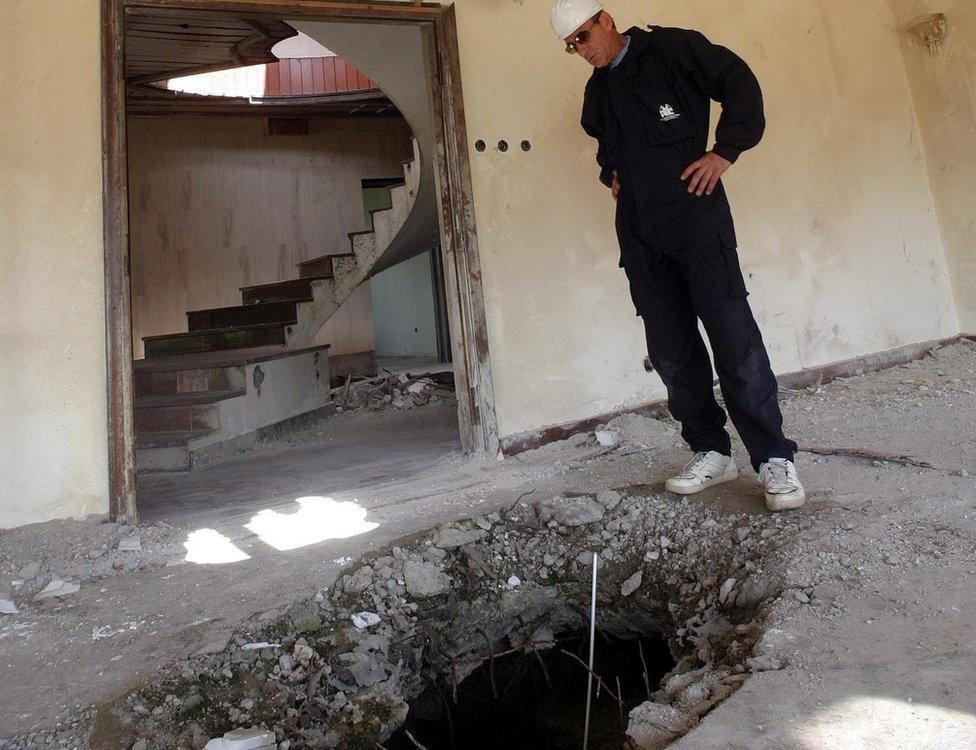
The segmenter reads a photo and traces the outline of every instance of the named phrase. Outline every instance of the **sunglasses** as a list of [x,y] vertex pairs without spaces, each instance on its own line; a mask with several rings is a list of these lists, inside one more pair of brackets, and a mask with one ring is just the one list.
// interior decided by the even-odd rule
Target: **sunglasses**
[[602,11],[595,16],[591,20],[590,26],[586,29],[581,30],[575,35],[571,41],[566,44],[565,51],[570,54],[576,54],[578,45],[587,43],[590,37],[593,28],[596,24],[602,14]]

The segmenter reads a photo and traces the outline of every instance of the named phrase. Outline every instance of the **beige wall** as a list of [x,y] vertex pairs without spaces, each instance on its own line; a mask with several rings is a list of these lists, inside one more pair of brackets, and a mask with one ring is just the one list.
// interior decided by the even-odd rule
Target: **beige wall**
[[[737,221],[742,261],[775,369],[781,372],[956,333],[958,328],[948,284],[941,242],[897,36],[885,0],[786,2],[722,0],[669,0],[655,3],[621,0],[612,4],[620,25],[655,23],[696,28],[739,52],[754,68],[764,86],[769,126],[761,147],[744,155],[726,179]],[[532,150],[471,152],[475,204],[486,291],[496,403],[502,435],[635,405],[663,394],[661,385],[642,371],[643,340],[617,260],[611,196],[596,180],[595,146],[578,127],[582,88],[589,72],[584,61],[566,55],[552,37],[547,20],[548,3],[492,3],[457,1],[461,59],[469,140],[533,142]]]
[[[142,356],[142,336],[186,331],[186,311],[241,304],[240,287],[298,277],[297,263],[332,251],[349,252],[348,232],[364,229],[361,179],[403,176],[401,162],[411,154],[409,129],[402,120],[326,119],[311,122],[308,136],[267,136],[264,118],[218,117],[133,117],[129,124],[130,219],[132,270],[133,342],[136,357]],[[333,344],[332,355],[366,351],[374,349],[369,287],[365,285],[348,300],[318,336],[318,340]]]
[[[972,0],[948,0],[937,2],[913,0],[889,0],[895,15],[914,102],[936,207],[940,221],[961,329],[970,333],[976,332],[976,173],[976,8]],[[905,29],[908,22],[931,12],[944,12],[948,19],[949,34],[945,44],[934,54],[912,42]]]
[[[101,192],[99,3],[92,1],[66,3],[34,0],[0,0],[0,236],[0,348],[0,529],[49,518],[104,512],[108,509]],[[43,29],[44,45],[31,30]]]

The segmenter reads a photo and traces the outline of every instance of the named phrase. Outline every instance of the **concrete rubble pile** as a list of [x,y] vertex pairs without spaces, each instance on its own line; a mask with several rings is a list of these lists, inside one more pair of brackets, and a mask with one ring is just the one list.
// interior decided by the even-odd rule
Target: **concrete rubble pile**
[[337,411],[379,411],[390,408],[407,409],[441,403],[452,400],[455,396],[452,388],[439,384],[433,377],[414,378],[402,373],[397,374],[386,373],[374,378],[361,380],[351,380],[332,391],[332,401],[336,406]]
[[486,638],[495,651],[553,646],[553,635],[587,627],[587,584],[593,549],[600,554],[599,628],[617,636],[664,633],[678,663],[649,703],[634,709],[628,736],[634,749],[659,748],[694,725],[706,711],[737,689],[750,673],[781,668],[787,662],[782,647],[763,636],[771,601],[799,603],[777,572],[787,564],[771,565],[781,547],[809,524],[799,519],[716,514],[697,504],[657,495],[628,494],[610,490],[593,495],[552,497],[532,506],[522,503],[508,511],[439,527],[423,538],[380,551],[354,565],[329,589],[284,611],[267,612],[240,629],[224,650],[175,664],[153,680],[151,686],[119,700],[103,718],[114,725],[129,747],[202,749],[237,745],[208,744],[237,728],[272,732],[278,749],[371,747],[389,737],[407,719],[408,703],[437,681],[462,680],[486,660]]

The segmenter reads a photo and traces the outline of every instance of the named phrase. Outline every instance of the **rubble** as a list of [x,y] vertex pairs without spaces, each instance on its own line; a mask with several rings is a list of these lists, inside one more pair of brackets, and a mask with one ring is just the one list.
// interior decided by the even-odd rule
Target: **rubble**
[[668,705],[648,701],[630,711],[627,732],[628,750],[661,750],[691,729],[698,723],[698,717]]
[[443,373],[433,376],[414,378],[402,373],[397,374],[386,372],[376,377],[355,379],[350,377],[346,383],[332,390],[332,400],[338,412],[349,411],[381,411],[388,408],[405,409],[452,402],[455,398],[452,373]]

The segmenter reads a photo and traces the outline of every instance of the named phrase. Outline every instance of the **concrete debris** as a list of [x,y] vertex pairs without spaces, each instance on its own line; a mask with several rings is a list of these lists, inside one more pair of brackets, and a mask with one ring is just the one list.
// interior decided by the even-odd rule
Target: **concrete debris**
[[281,644],[263,641],[257,642],[247,643],[241,646],[242,650],[249,651],[259,651],[265,649],[280,648]]
[[602,446],[606,448],[616,448],[620,443],[619,437],[615,432],[608,430],[597,430],[595,433],[596,441]]
[[39,601],[52,598],[57,598],[74,594],[80,590],[80,584],[73,582],[57,579],[53,579],[44,589],[34,596],[35,601]]
[[626,734],[631,750],[661,750],[694,727],[698,722],[697,717],[668,705],[660,704],[648,701],[630,711]]
[[7,598],[0,598],[0,614],[19,614],[20,611],[12,600]]
[[450,589],[450,578],[441,570],[440,566],[433,563],[423,562],[411,559],[406,561],[404,568],[404,579],[407,593],[416,598],[426,598],[447,593]]
[[32,561],[21,568],[18,572],[19,579],[30,580],[37,578],[40,574],[42,570],[42,566],[40,562],[36,561]]
[[544,501],[537,506],[536,510],[540,523],[545,525],[552,524],[559,526],[572,528],[597,522],[603,519],[607,509],[604,505],[588,497],[565,497],[561,496]]
[[276,747],[276,738],[274,733],[260,728],[249,728],[245,729],[236,729],[223,735],[223,737],[210,740],[205,746],[204,750],[263,750]]
[[467,530],[449,527],[442,529],[436,533],[433,539],[433,545],[444,550],[460,547],[475,542],[479,541],[485,537],[486,533],[483,529],[477,528]]
[[364,630],[379,624],[382,620],[378,614],[371,612],[364,611],[362,612],[356,613],[351,616],[352,621],[355,627],[360,630]]
[[355,380],[332,390],[332,400],[337,406],[337,411],[379,411],[390,408],[401,409],[410,409],[431,404],[446,403],[454,400],[453,380],[450,373],[416,379],[412,379],[402,374],[395,375],[387,373],[374,378]]
[[638,570],[624,581],[621,585],[620,590],[621,596],[628,597],[641,587],[643,580],[643,571]]
[[722,585],[719,592],[719,603],[725,604],[729,599],[731,593],[736,583],[736,579],[732,578],[728,578]]
[[131,533],[121,538],[117,546],[117,550],[124,552],[138,552],[142,550],[141,537],[136,533]]

